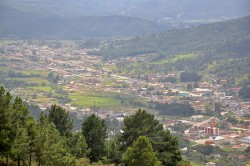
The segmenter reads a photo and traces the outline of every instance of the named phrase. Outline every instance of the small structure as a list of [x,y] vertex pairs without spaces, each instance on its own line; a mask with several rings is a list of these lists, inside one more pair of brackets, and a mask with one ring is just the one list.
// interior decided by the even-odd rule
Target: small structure
[[210,163],[206,163],[205,166],[216,166],[216,163],[212,162],[208,162]]
[[206,140],[205,143],[205,145],[214,145],[216,143],[214,141],[210,140]]
[[239,140],[241,142],[245,143],[250,144],[250,136],[246,137],[245,137]]
[[192,116],[191,117],[192,122],[193,121],[197,121],[205,119],[204,118],[204,116],[200,115],[194,115]]

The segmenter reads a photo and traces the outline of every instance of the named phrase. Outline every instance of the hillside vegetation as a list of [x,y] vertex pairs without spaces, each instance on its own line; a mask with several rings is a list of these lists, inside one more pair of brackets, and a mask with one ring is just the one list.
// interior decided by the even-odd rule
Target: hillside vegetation
[[139,55],[147,55],[152,57],[149,63],[147,62],[143,62],[144,69],[147,68],[153,70],[154,72],[158,71],[169,72],[176,70],[190,70],[203,72],[213,74],[218,74],[222,77],[236,78],[244,77],[244,75],[249,73],[250,59],[249,54],[250,56],[250,15],[239,19],[217,23],[202,25],[195,27],[186,29],[174,30],[165,33],[141,37],[137,37],[129,40],[118,40],[106,42],[100,47],[100,51],[89,52],[89,53],[102,56],[106,59],[125,57],[129,56],[132,57]]

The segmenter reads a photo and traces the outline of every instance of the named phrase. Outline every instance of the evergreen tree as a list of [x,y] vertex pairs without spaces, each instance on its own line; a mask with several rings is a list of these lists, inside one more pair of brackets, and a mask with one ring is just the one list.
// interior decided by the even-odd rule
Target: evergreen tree
[[69,112],[67,112],[61,107],[57,105],[52,105],[50,111],[49,109],[49,113],[48,117],[50,122],[54,123],[57,129],[60,133],[62,136],[66,136],[68,137],[71,133],[71,131],[73,127],[73,120],[69,118]]
[[38,122],[36,131],[37,131],[36,135],[35,144],[35,149],[36,159],[38,163],[39,166],[42,165],[54,166],[55,165],[74,166],[75,164],[75,157],[71,155],[66,144],[66,140],[62,136],[61,138],[60,134],[56,128],[53,124],[49,122],[48,118],[43,114],[42,113],[40,119]]
[[160,166],[161,164],[161,162],[157,159],[156,154],[153,150],[149,140],[148,138],[144,136],[140,136],[132,145],[133,146],[129,147],[128,148],[124,154],[122,159],[125,164],[129,166]]
[[90,151],[89,157],[91,161],[98,161],[103,155],[104,157],[105,147],[105,139],[107,136],[107,128],[105,124],[105,121],[97,117],[97,116],[93,114],[87,118],[82,124],[82,132],[84,136],[89,147],[91,148],[91,153]]
[[29,139],[27,148],[28,150],[28,157],[29,155],[28,161],[28,165],[31,166],[32,161],[32,157],[35,151],[35,146],[36,130],[36,123],[32,117],[28,117],[27,121],[26,119],[25,127],[27,131],[28,137],[28,141]]
[[146,136],[150,141],[153,147],[154,151],[156,151],[158,155],[158,159],[162,162],[163,165],[171,165],[171,166],[178,163],[181,159],[181,154],[179,149],[178,148],[178,141],[176,137],[175,137],[168,131],[163,130],[163,126],[159,122],[157,119],[155,119],[154,115],[149,114],[144,110],[138,110],[135,114],[125,118],[124,122],[125,128],[122,130],[124,131],[121,136],[120,140],[123,146],[122,146],[121,150],[123,151],[141,136]]
[[121,161],[122,153],[120,150],[120,145],[117,139],[110,139],[112,140],[107,140],[105,143],[105,150],[106,150],[105,154],[106,154],[105,156],[107,160],[108,163],[113,163],[117,164]]
[[14,141],[11,148],[11,157],[12,159],[17,161],[17,165],[19,166],[21,165],[21,161],[23,161],[23,164],[26,161],[28,161],[28,152],[29,140],[30,142],[27,131],[25,128],[18,128],[17,131],[16,139]]
[[0,155],[5,157],[8,158],[13,140],[12,138],[11,140],[12,130],[11,111],[11,101],[12,97],[9,92],[6,92],[3,87],[0,87]]
[[68,139],[68,147],[70,148],[71,154],[75,156],[77,158],[83,158],[87,156],[89,154],[90,150],[89,148],[88,150],[88,144],[87,146],[86,140],[82,134],[83,133],[78,132],[77,133],[73,133]]
[[171,135],[170,131],[164,131],[164,130],[160,132],[156,138],[155,136],[152,140],[152,144],[154,148],[155,151],[157,151],[157,155],[158,159],[162,162],[162,165],[167,166],[176,166],[178,162],[182,160],[181,152],[180,151],[178,147],[178,142],[177,138]]
[[150,139],[158,135],[158,131],[159,132],[163,130],[163,126],[159,122],[157,119],[155,119],[154,115],[148,114],[145,110],[141,110],[139,109],[135,114],[125,118],[124,120],[124,124],[125,126],[123,130],[124,131],[122,134],[120,139],[123,144],[123,150],[132,145],[133,142],[138,139],[139,136],[146,136]]

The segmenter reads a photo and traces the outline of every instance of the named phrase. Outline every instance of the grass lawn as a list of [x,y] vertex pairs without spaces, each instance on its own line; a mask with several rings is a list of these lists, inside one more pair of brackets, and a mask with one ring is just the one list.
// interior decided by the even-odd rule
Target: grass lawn
[[31,70],[21,70],[18,72],[22,72],[20,73],[28,75],[35,74],[46,75],[46,77],[49,73],[49,71],[45,71]]
[[40,85],[42,84],[40,83],[44,83],[48,84],[51,83],[47,80],[42,78],[35,77],[31,77],[33,78],[8,78],[10,81],[10,79],[13,80],[18,80],[23,81],[27,83],[36,83]]
[[36,87],[28,87],[31,89],[35,91],[41,91],[49,93],[50,92],[53,90],[50,86],[38,86]]
[[111,107],[118,106],[120,105],[120,101],[112,98],[101,97],[88,95],[79,93],[73,93],[69,95],[69,97],[72,101],[69,103],[74,104],[81,106],[88,107],[96,105],[98,107]]
[[190,161],[191,165],[194,166],[204,166],[204,164],[193,162],[195,161]]

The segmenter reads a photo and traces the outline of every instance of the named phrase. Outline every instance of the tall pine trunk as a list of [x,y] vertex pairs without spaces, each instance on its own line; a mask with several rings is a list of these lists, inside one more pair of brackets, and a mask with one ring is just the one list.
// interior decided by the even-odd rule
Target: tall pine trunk
[[8,166],[8,157],[7,155],[6,162],[6,166]]
[[30,152],[29,157],[29,166],[31,166],[32,154]]
[[19,157],[18,156],[17,162],[18,166],[21,166],[20,161],[21,161]]

